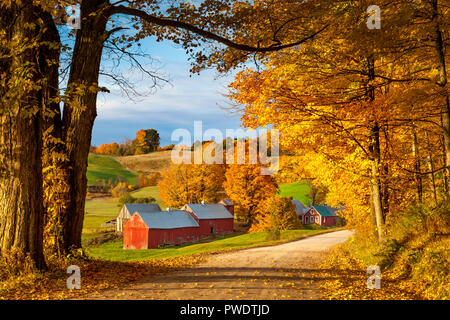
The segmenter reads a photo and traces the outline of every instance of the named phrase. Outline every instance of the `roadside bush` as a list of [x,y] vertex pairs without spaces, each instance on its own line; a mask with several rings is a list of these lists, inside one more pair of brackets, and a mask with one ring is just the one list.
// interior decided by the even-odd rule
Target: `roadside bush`
[[336,220],[335,226],[338,227],[342,227],[346,225],[346,220],[343,218],[338,216],[337,215]]
[[301,229],[302,227],[301,222],[295,210],[295,206],[288,197],[271,197],[261,202],[261,203],[257,210],[258,212],[255,221],[249,231],[250,233],[255,232],[275,230],[286,230]]

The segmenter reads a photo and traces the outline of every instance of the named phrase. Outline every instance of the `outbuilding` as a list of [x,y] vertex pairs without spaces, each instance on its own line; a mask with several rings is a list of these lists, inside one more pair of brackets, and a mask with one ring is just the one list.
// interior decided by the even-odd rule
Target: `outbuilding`
[[162,245],[169,244],[178,244],[195,241],[200,238],[199,229],[199,225],[189,212],[182,210],[175,210],[171,211],[147,212],[136,211],[128,222],[124,226],[123,249],[146,249],[157,248]]
[[123,227],[125,224],[131,217],[134,212],[138,212],[142,213],[147,212],[160,212],[161,210],[160,206],[158,204],[154,203],[149,203],[151,204],[124,204],[124,205],[120,211],[119,214],[116,219],[116,231],[119,232],[123,232]]
[[201,237],[208,237],[215,234],[225,234],[233,232],[234,226],[234,216],[230,212],[223,204],[217,203],[218,204],[212,203],[207,204],[204,203],[200,204],[187,204],[181,209],[190,212],[199,225],[200,230],[199,231]]

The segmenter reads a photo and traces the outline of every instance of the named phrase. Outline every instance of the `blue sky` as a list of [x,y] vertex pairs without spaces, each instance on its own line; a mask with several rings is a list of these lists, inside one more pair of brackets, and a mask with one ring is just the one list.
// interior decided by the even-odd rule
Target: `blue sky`
[[[229,100],[222,95],[227,93],[227,84],[234,80],[232,75],[218,77],[217,72],[213,70],[207,70],[198,75],[190,75],[189,71],[190,67],[185,52],[168,41],[160,43],[150,39],[143,41],[143,50],[158,60],[157,65],[160,73],[170,80],[170,84],[166,84],[151,95],[139,97],[137,101],[131,101],[116,89],[112,89],[110,93],[99,95],[97,106],[98,115],[94,125],[92,143],[97,146],[103,143],[121,142],[126,138],[134,139],[137,130],[154,128],[159,132],[162,146],[173,143],[170,138],[172,131],[178,128],[183,128],[193,132],[194,121],[199,120],[203,121],[203,130],[210,128],[220,129],[225,134],[225,128],[234,129],[239,128],[241,123],[237,115],[233,115],[219,107],[229,107]],[[141,91],[147,91],[152,82],[134,71],[130,71],[129,76]]]

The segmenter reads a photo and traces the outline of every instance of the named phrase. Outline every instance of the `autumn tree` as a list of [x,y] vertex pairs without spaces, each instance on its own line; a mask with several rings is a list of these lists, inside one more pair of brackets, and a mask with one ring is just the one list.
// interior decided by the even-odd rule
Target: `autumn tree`
[[103,155],[119,155],[119,148],[120,150],[119,144],[114,142],[115,143],[107,144],[102,144],[96,149],[95,153]]
[[295,210],[295,204],[293,204],[290,198],[273,196],[266,199],[260,203],[257,209],[257,213],[254,224],[252,226],[249,231],[250,233],[257,232],[275,230],[286,230],[301,229],[301,222]]
[[136,154],[144,154],[156,151],[158,150],[160,143],[160,137],[158,132],[154,129],[146,129],[148,130],[141,129],[143,130],[139,130],[136,134]]
[[[60,230],[57,250],[63,255],[73,248],[81,248],[81,233],[83,222],[87,180],[86,181],[87,160],[94,121],[97,114],[96,105],[98,93],[110,91],[99,84],[101,75],[110,78],[120,87],[132,88],[111,70],[105,70],[102,58],[105,52],[113,53],[119,64],[123,57],[128,57],[131,64],[156,81],[161,78],[144,68],[129,49],[131,44],[147,37],[155,36],[158,41],[168,39],[182,45],[193,58],[193,72],[197,72],[206,67],[216,66],[219,71],[226,71],[251,57],[260,59],[266,53],[300,45],[310,40],[326,28],[326,24],[318,26],[309,22],[319,19],[322,12],[316,5],[310,2],[299,3],[288,1],[278,3],[276,10],[280,15],[272,16],[273,9],[272,2],[261,1],[257,3],[218,1],[207,1],[194,5],[175,2],[162,6],[157,1],[147,0],[129,1],[87,0],[79,1],[81,10],[80,29],[68,35],[76,37],[63,70],[67,70],[66,87],[60,92],[58,63],[62,41],[56,24],[68,20],[64,8],[68,3],[64,1],[43,1],[5,1],[1,3],[2,16],[21,21],[19,12],[31,12],[42,13],[41,17],[26,17],[32,26],[40,28],[22,38],[28,40],[45,39],[45,48],[35,49],[39,51],[40,70],[43,86],[27,92],[27,97],[39,101],[45,96],[45,102],[33,116],[37,116],[43,109],[47,115],[42,126],[37,125],[39,133],[35,136],[26,125],[23,133],[34,138],[27,145],[42,151],[27,150],[24,154],[35,159],[16,158],[18,162],[15,168],[27,168],[28,175],[39,179],[40,161],[44,161],[44,175],[51,172],[48,177],[44,177],[45,189],[58,198],[58,220],[60,225],[53,228]],[[11,42],[14,32],[9,29],[1,35],[6,35],[7,41],[2,43],[2,59],[11,55],[7,52],[13,52],[17,43],[27,43],[16,38]],[[20,222],[13,227],[39,234],[40,222],[30,228]],[[31,66],[35,61],[33,53],[24,58],[20,65]],[[46,211],[54,211],[53,202],[48,198],[41,203],[46,203]],[[21,194],[28,199],[39,193],[34,189]],[[9,121],[4,123],[3,130],[8,133],[14,128]],[[39,141],[41,135],[46,141],[44,152]],[[6,217],[10,212],[8,205],[0,214]],[[4,19],[4,29],[12,27],[8,19]],[[3,82],[3,87],[9,91],[15,87]],[[8,71],[9,66],[2,61],[2,71]],[[129,24],[135,29],[135,34],[127,31]],[[6,190],[2,197],[13,199]],[[41,160],[41,153],[53,154]],[[63,178],[57,181],[52,179],[55,175]],[[2,94],[2,99],[7,102],[6,95]],[[271,28],[267,27],[269,15]],[[13,30],[28,30],[22,27]],[[38,79],[33,79],[33,83],[39,83]],[[31,163],[34,169],[28,169]]]
[[262,165],[258,164],[230,164],[225,175],[224,189],[228,197],[237,204],[235,211],[236,215],[248,223],[252,223],[255,218],[257,208],[261,202],[277,193],[278,187],[273,176],[269,175],[261,175],[261,171]]
[[42,167],[43,131],[46,122],[52,119],[51,106],[57,101],[53,100],[55,91],[54,85],[58,83],[58,77],[51,76],[57,65],[58,45],[51,41],[56,28],[49,28],[47,24],[53,22],[50,10],[37,4],[33,1],[24,2],[2,1],[0,5],[0,84],[0,249],[0,255],[17,254],[22,257],[29,256],[37,267],[41,268],[45,266],[43,251],[43,220],[44,216]]
[[308,196],[312,201],[311,205],[316,205],[324,203],[326,199],[326,195],[328,191],[326,186],[322,184],[312,183],[310,183],[310,191],[308,195]]
[[174,164],[172,163],[169,168],[161,173],[161,179],[158,184],[158,187],[162,201],[169,207],[180,207],[188,203],[200,203],[203,201],[211,203],[215,203],[222,199],[224,194],[222,185],[224,180],[225,169],[224,165],[214,164]]
[[[405,182],[416,176],[417,162],[405,161],[404,155],[411,155],[411,146],[415,136],[411,134],[411,127],[424,127],[426,122],[435,124],[440,112],[434,91],[429,81],[435,77],[427,65],[434,58],[430,48],[417,45],[416,33],[418,21],[424,19],[428,22],[418,26],[424,41],[440,38],[432,35],[432,21],[439,21],[439,27],[448,26],[442,19],[447,11],[443,5],[432,18],[424,8],[437,2],[424,2],[416,7],[404,6],[400,3],[380,2],[384,14],[382,29],[367,29],[366,22],[368,18],[366,10],[371,3],[364,1],[356,2],[344,1],[337,7],[330,4],[329,17],[334,17],[333,27],[320,34],[311,46],[304,46],[272,54],[265,62],[264,69],[241,72],[232,86],[232,98],[242,105],[242,119],[245,125],[253,128],[273,124],[282,132],[285,148],[294,152],[315,154],[310,159],[314,162],[321,162],[342,180],[346,189],[365,188],[366,192],[360,199],[370,197],[370,206],[359,212],[368,212],[364,219],[372,222],[379,238],[383,238],[385,220],[393,218],[389,215],[410,201],[410,187]],[[427,60],[415,56],[419,51]],[[358,199],[353,207],[361,209]],[[327,184],[330,189],[336,180]],[[408,166],[415,163],[416,169]],[[439,170],[435,164],[434,173]],[[353,210],[350,204],[348,211]]]

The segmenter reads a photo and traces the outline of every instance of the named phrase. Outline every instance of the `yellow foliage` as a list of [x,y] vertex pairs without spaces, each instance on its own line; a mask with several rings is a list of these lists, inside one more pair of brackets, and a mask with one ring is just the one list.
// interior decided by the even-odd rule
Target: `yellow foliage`
[[228,167],[225,176],[224,188],[228,197],[236,203],[235,214],[247,222],[255,221],[254,220],[257,213],[257,209],[261,202],[268,198],[272,197],[278,192],[278,187],[273,176],[267,175],[261,175],[261,170],[262,166],[258,164],[233,164]]
[[210,202],[217,202],[224,197],[222,183],[223,183],[225,167],[223,165],[213,164],[209,165],[203,164],[174,164],[172,163],[169,168],[161,173],[161,179],[158,183],[158,187],[162,201],[168,206],[173,207],[180,207],[188,203],[200,203],[201,201]]
[[249,231],[250,233],[274,230],[284,230],[301,229],[301,223],[295,210],[295,206],[288,197],[277,197],[273,196],[268,198],[260,203],[257,210],[257,214],[254,222]]

